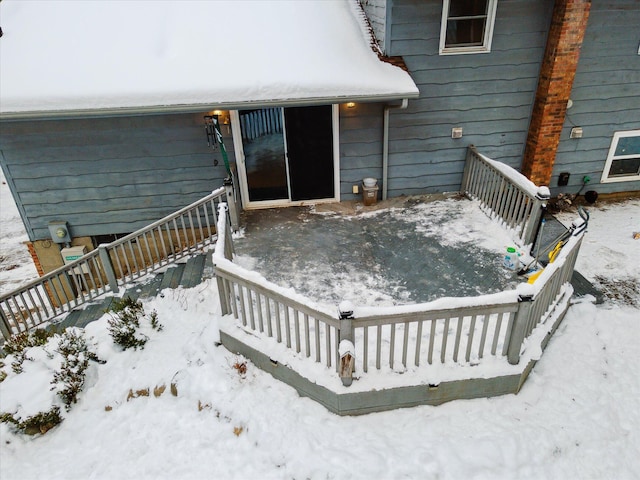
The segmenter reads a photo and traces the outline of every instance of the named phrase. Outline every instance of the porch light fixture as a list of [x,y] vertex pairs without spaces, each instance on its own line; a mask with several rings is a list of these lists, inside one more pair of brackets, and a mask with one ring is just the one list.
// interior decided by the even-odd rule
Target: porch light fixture
[[229,125],[230,123],[230,117],[228,112],[220,110],[214,110],[212,115],[218,117],[221,121],[221,123],[225,125]]
[[214,115],[204,115],[205,130],[207,141],[208,146],[215,149],[217,141],[216,140],[215,127],[214,123],[218,123],[218,116],[214,111]]
[[354,108],[356,104],[354,103],[356,102],[348,102],[346,105],[346,107],[352,109],[350,108]]

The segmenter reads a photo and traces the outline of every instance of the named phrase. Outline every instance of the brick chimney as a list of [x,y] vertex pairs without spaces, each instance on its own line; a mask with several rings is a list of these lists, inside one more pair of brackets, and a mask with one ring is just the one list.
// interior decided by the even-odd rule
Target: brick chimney
[[587,25],[592,0],[556,0],[554,8],[544,56],[542,63],[522,165],[522,173],[538,185],[549,185],[568,103],[578,63],[580,51]]

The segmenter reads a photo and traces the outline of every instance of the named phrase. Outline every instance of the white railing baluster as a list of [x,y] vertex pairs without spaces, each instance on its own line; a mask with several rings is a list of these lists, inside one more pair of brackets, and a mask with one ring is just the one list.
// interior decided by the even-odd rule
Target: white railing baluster
[[247,324],[247,320],[246,309],[245,305],[244,292],[243,294],[244,289],[242,285],[238,285],[239,298],[240,312],[242,323],[245,327]]
[[272,319],[271,312],[270,301],[269,297],[265,296],[265,309],[266,315],[267,329],[267,333],[269,337],[273,337],[272,324]]
[[304,321],[305,343],[305,347],[306,357],[310,357],[311,353],[310,340],[310,333],[309,316],[306,312],[304,315]]
[[249,289],[247,289],[247,298],[249,313],[250,325],[253,331],[254,330],[256,329],[255,323],[254,310],[254,303],[252,297],[252,291]]
[[430,320],[431,326],[430,324],[429,342],[428,363],[431,364],[433,363],[433,356],[436,337],[437,320],[434,318]]
[[449,331],[450,318],[448,315],[445,319],[444,323],[442,340],[441,347],[441,363],[445,363],[447,342]]
[[300,353],[301,351],[301,342],[300,331],[299,312],[296,308],[294,311],[294,321],[295,337],[296,349],[296,353]]
[[370,327],[367,326],[363,327],[363,361],[362,359],[363,371],[366,373],[368,370],[368,349],[369,337],[368,333]]
[[264,324],[263,317],[262,302],[261,300],[262,296],[260,293],[256,293],[257,301],[258,320],[259,330],[260,332],[264,332]]
[[285,338],[286,344],[288,348],[291,348],[291,334],[290,327],[289,308],[287,305],[283,305],[284,309],[285,332]]
[[275,307],[275,314],[276,334],[276,338],[278,343],[282,342],[281,320],[280,313],[280,302],[276,301],[274,301]]
[[483,315],[482,322],[482,330],[480,344],[478,350],[478,356],[480,359],[483,358],[485,343],[487,335],[488,328],[490,321],[490,316],[486,315]]
[[315,318],[315,343],[316,363],[320,363],[321,359],[320,358],[320,322],[318,318]]
[[475,328],[477,316],[473,315],[471,318],[467,338],[467,343],[465,357],[465,361],[469,363],[471,353],[474,336],[475,332]]
[[419,366],[420,358],[420,354],[422,335],[423,323],[422,319],[421,321],[418,321],[416,340],[416,344],[415,357],[414,362],[415,366]]

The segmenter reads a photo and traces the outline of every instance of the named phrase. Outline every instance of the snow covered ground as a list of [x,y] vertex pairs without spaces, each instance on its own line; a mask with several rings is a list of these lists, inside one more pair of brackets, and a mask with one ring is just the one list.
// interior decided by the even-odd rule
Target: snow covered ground
[[[520,393],[496,398],[452,402],[436,407],[426,406],[355,417],[338,417],[248,363],[244,373],[237,367],[245,361],[215,345],[220,311],[214,281],[191,289],[171,290],[144,305],[147,311],[156,310],[164,331],[149,331],[150,340],[142,351],[122,351],[113,345],[107,330],[107,315],[85,329],[105,365],[90,364],[85,389],[62,423],[44,435],[30,437],[15,433],[7,424],[0,424],[0,477],[4,479],[182,479],[227,478],[247,479],[406,478],[476,479],[604,478],[637,479],[640,471],[640,378],[636,368],[640,355],[640,296],[638,292],[640,240],[632,240],[632,233],[640,230],[640,199],[590,208],[591,224],[577,265],[580,272],[604,285],[627,285],[627,295],[615,296],[598,307],[586,300],[574,304]],[[35,355],[23,375],[35,375],[17,389],[12,374],[0,386],[0,411],[15,408],[29,409],[56,401],[46,382],[41,390],[34,389],[36,374],[47,373],[53,362],[45,355]],[[2,184],[2,256],[19,265],[30,263],[29,257],[15,257],[24,239],[17,214]],[[128,398],[129,392],[166,385],[164,394]],[[21,271],[23,282],[34,274],[28,267],[1,272],[3,282],[11,272]],[[171,382],[177,384],[177,397],[168,392]],[[563,221],[576,217],[562,214]]]
[[6,293],[21,286],[26,280],[37,277],[37,273],[26,246],[22,243],[28,240],[25,230],[5,179],[4,175],[0,170],[0,294]]

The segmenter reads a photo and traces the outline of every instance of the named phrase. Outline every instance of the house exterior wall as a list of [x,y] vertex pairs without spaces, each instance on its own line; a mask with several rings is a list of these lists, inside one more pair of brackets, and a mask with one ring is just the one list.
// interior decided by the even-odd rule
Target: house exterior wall
[[339,133],[340,145],[340,192],[342,200],[362,199],[360,194],[356,195],[352,194],[352,186],[357,184],[361,187],[363,178],[370,177],[377,178],[380,184],[382,173],[383,121],[383,111],[384,105],[379,103],[359,103],[350,109],[344,104],[340,105],[340,129]]
[[[467,146],[472,143],[483,153],[520,169],[555,0],[498,0],[491,52],[482,54],[438,55],[443,0],[360,0],[376,31],[385,32],[386,55],[402,56],[421,94],[410,101],[407,109],[390,109],[388,197],[459,190]],[[74,238],[129,232],[153,222],[203,196],[220,185],[226,174],[220,152],[207,146],[201,113],[55,120],[3,121],[0,125],[0,161],[32,242],[49,239],[48,221],[67,220]],[[640,190],[640,181],[599,184],[614,132],[640,129],[640,58],[636,31],[640,21],[638,0],[593,0],[571,95],[572,107],[567,110],[551,179],[552,194],[578,191],[585,175],[591,177],[588,188],[603,193]],[[343,200],[361,199],[352,193],[352,185],[360,185],[364,177],[382,178],[384,103],[359,103],[353,108],[340,105],[340,193]],[[569,186],[557,187],[559,172],[570,172]],[[570,129],[575,126],[583,127],[583,139],[569,139]],[[452,127],[463,127],[462,139],[451,139]],[[224,128],[231,162],[234,155],[230,133]]]
[[[554,166],[551,184],[553,194],[577,192],[582,185],[584,176],[589,176],[591,180],[583,190],[595,190],[599,193],[608,193],[640,190],[640,180],[611,183],[599,183],[614,133],[619,131],[640,129],[640,64],[638,27],[640,23],[640,3],[636,0],[593,0],[591,10],[571,95],[573,105],[567,111]],[[565,187],[557,187],[560,172],[570,172],[569,184]],[[570,131],[573,126],[583,127],[583,137],[579,139],[570,139]]]
[[[0,131],[0,152],[5,175],[17,203],[31,241],[49,239],[48,221],[67,220],[73,237],[128,233],[151,223],[206,195],[221,185],[226,173],[219,149],[214,151],[207,146],[202,114],[188,114],[36,121],[3,122]],[[219,159],[219,165],[214,167],[214,158]],[[233,158],[233,149],[229,147],[229,155]]]
[[[420,98],[410,101],[408,109],[391,111],[391,116],[388,193],[390,197],[406,194],[416,194],[459,190],[467,145],[474,144],[482,152],[515,168],[520,167],[554,0],[502,0],[498,2],[491,52],[482,54],[438,55],[442,9],[442,0],[393,0],[391,13],[391,34],[387,54],[402,56],[420,91]],[[463,127],[462,139],[451,139],[452,127]]]

